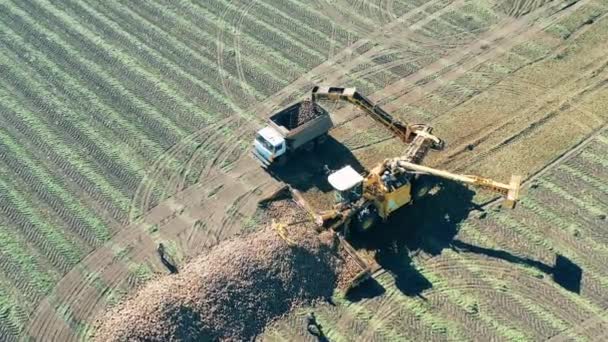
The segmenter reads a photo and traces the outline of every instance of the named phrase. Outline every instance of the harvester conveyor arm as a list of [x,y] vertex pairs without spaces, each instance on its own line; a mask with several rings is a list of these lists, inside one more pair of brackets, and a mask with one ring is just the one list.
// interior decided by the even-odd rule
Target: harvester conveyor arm
[[317,86],[313,88],[312,95],[313,102],[320,99],[331,100],[343,100],[353,104],[361,108],[373,119],[389,129],[401,140],[406,143],[411,142],[413,130],[408,124],[396,119],[391,115],[380,107],[364,96],[355,90],[357,88],[348,88],[321,86]]
[[518,200],[521,181],[522,180],[521,176],[512,176],[509,184],[500,183],[490,179],[473,175],[464,175],[456,174],[446,171],[436,169],[402,160],[396,160],[397,165],[406,169],[413,171],[431,175],[471,185],[492,191],[506,196],[506,200],[505,205],[509,207],[513,207],[515,202]]

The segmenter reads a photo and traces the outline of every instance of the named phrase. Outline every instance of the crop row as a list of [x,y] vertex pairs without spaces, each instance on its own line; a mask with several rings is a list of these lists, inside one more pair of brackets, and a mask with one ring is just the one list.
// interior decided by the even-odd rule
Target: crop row
[[[54,267],[61,271],[65,272],[78,261],[84,254],[73,237],[58,229],[61,228],[45,217],[47,211],[51,211],[45,205],[30,198],[25,194],[21,192],[20,184],[17,180],[13,180],[10,185],[3,181],[0,181],[0,189],[2,189],[2,202],[0,205],[0,212],[9,219],[12,224],[19,228],[21,234],[29,241],[43,252],[48,258]],[[3,175],[7,175],[7,170],[2,167],[1,171]]]
[[10,84],[13,87],[7,87],[6,91],[11,91],[16,100],[20,100],[22,107],[26,107],[31,113],[36,113],[40,123],[49,127],[51,131],[58,132],[66,146],[82,146],[94,159],[88,160],[102,170],[105,166],[110,170],[104,174],[108,179],[115,178],[114,185],[124,193],[128,193],[129,189],[137,185],[138,178],[142,176],[143,166],[133,165],[133,161],[123,157],[120,142],[112,142],[109,137],[100,135],[98,130],[85,121],[78,121],[79,114],[58,100],[54,95],[45,89],[42,82],[33,82],[34,77],[27,78],[21,77],[28,73],[16,73],[8,67],[2,70],[5,76],[6,85]]
[[[37,30],[41,34],[48,36],[47,42],[71,52],[71,58],[78,59],[84,58],[92,61],[102,67],[103,73],[112,75],[119,79],[120,83],[133,91],[138,91],[134,95],[158,108],[172,108],[171,112],[167,110],[162,116],[170,118],[174,126],[180,127],[186,132],[192,131],[193,127],[180,120],[181,116],[186,119],[192,115],[206,115],[200,108],[193,107],[190,101],[180,94],[174,86],[158,81],[163,79],[162,69],[157,68],[146,68],[141,61],[135,58],[136,54],[129,54],[101,38],[97,32],[85,27],[80,23],[57,9],[51,4],[47,3],[43,6],[33,3],[29,3],[28,9],[33,8],[37,11],[24,12],[22,17],[29,25],[26,29],[30,27]],[[44,50],[51,52],[54,48],[43,46]],[[25,6],[24,2],[19,2],[20,6]],[[182,129],[172,129],[179,133]]]
[[[219,73],[209,72],[214,66],[210,61],[201,59],[195,52],[159,28],[156,24],[125,7],[95,9],[89,8],[88,13],[83,11],[84,5],[80,9],[75,5],[69,7],[74,11],[69,18],[86,15],[90,18],[88,27],[84,31],[103,33],[103,39],[119,46],[127,52],[129,56],[139,54],[138,62],[146,62],[140,66],[146,70],[160,72],[155,76],[162,79],[168,85],[172,84],[184,96],[206,102],[205,106],[207,110],[213,109],[218,114],[240,113],[240,109],[222,94],[219,84]],[[179,116],[179,120],[193,127],[200,125],[201,121],[197,116],[188,116],[185,112]]]
[[21,181],[26,187],[20,190],[36,197],[52,209],[52,214],[61,220],[64,226],[85,241],[90,248],[97,246],[108,238],[109,234],[105,225],[101,219],[76,198],[68,192],[68,188],[62,180],[56,179],[40,165],[36,165],[29,155],[7,135],[0,131],[0,148],[4,149],[0,154],[2,160]]
[[[115,123],[127,122],[140,132],[141,141],[146,142],[151,139],[162,147],[169,146],[181,136],[181,131],[159,113],[153,111],[151,107],[138,99],[134,94],[130,92],[117,80],[106,75],[104,69],[72,52],[69,47],[61,42],[53,44],[51,38],[47,39],[46,46],[36,40],[32,41],[27,38],[29,34],[39,34],[39,32],[25,31],[13,31],[20,26],[14,23],[17,19],[10,18],[3,27],[8,32],[15,32],[5,38],[5,44],[18,55],[27,56],[32,60],[28,64],[33,66],[40,65],[48,70],[48,74],[40,73],[51,78],[57,77],[57,81],[66,81],[68,88],[67,95],[83,95],[85,99],[96,99],[89,102],[89,106],[99,104],[101,114],[95,118],[106,116],[109,121],[101,121],[101,126],[108,127]],[[150,148],[150,144],[145,144],[144,148]],[[139,147],[135,143],[132,148]],[[90,114],[97,114],[95,110]],[[28,24],[20,21],[24,25]],[[62,82],[57,82],[62,86]]]

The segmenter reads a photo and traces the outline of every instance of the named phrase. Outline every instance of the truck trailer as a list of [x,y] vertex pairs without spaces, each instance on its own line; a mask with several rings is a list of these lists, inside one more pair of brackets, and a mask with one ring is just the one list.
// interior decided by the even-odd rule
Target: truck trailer
[[327,139],[329,130],[333,127],[333,123],[327,111],[314,101],[306,100],[295,104],[270,116],[268,120],[268,125],[258,131],[253,143],[253,154],[263,167],[270,167],[274,165],[282,165],[294,153],[300,150],[311,151],[316,147],[324,143]]

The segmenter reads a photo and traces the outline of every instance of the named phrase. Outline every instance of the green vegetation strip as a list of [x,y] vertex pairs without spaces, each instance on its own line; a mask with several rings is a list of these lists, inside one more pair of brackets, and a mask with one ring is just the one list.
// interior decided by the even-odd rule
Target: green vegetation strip
[[600,165],[600,166],[605,168],[608,169],[608,158],[600,156],[591,152],[585,151],[581,152],[581,157],[587,160]]
[[388,341],[408,341],[407,337],[401,332],[395,329],[386,318],[380,318],[377,312],[373,309],[368,307],[365,302],[353,302],[346,299],[339,295],[334,295],[333,300],[340,307],[346,309],[346,314],[356,320],[365,324],[366,329],[371,329],[376,334],[382,337]]
[[459,325],[435,314],[430,309],[429,304],[420,299],[415,299],[402,295],[394,283],[394,279],[387,273],[386,273],[376,278],[377,282],[384,287],[386,291],[385,295],[389,296],[391,298],[391,302],[401,307],[407,308],[410,311],[426,325],[430,327],[432,332],[445,332],[446,336],[449,340],[460,341],[467,340],[459,329]]
[[597,207],[595,203],[590,203],[578,197],[573,195],[564,189],[559,185],[545,179],[543,179],[538,182],[543,188],[548,190],[556,195],[577,206],[585,210],[594,215],[598,215],[605,214],[603,210]]
[[10,288],[9,284],[0,281],[0,324],[12,334],[17,335],[19,331],[21,331],[27,321],[27,317],[23,307],[21,305],[20,299],[14,296],[5,290]]
[[0,103],[10,110],[14,115],[29,126],[42,140],[47,142],[55,150],[64,157],[64,160],[68,162],[82,174],[86,178],[98,186],[97,190],[103,193],[111,199],[120,208],[127,210],[130,204],[130,200],[126,197],[104,178],[93,169],[90,164],[85,161],[81,153],[74,152],[74,149],[67,146],[45,125],[40,122],[35,113],[23,110],[20,103],[16,101],[13,94],[4,90],[0,86]]
[[[97,77],[112,88],[119,95],[121,99],[127,99],[141,112],[149,116],[153,117],[164,130],[176,135],[177,139],[183,137],[187,134],[172,122],[165,114],[158,112],[155,108],[140,100],[138,96],[125,88],[121,81],[108,75],[108,71],[91,61],[85,58],[75,49],[65,42],[62,38],[52,31],[40,26],[36,21],[31,19],[23,12],[15,9],[11,7],[12,10],[16,10],[20,15],[24,22],[32,30],[36,30],[35,33],[47,38],[48,41],[56,45],[56,47],[51,45],[52,51],[58,48],[63,49],[66,57],[62,59],[62,55],[55,57],[55,66],[65,60],[69,60],[73,63],[77,63],[77,67],[83,67],[85,71],[93,76]],[[19,32],[13,30],[14,34],[7,36],[11,39],[17,39],[22,44],[28,46],[20,36]],[[38,53],[35,57],[42,57],[42,60],[50,60],[53,55],[47,55]],[[12,30],[10,25],[3,25],[6,30]],[[28,36],[29,32],[21,33],[24,37]],[[10,13],[9,8],[3,7],[6,9],[6,13]],[[66,69],[64,73],[69,74],[69,70]],[[32,48],[33,52],[38,49]]]
[[[509,283],[487,276],[490,274],[482,269],[471,267],[469,262],[464,258],[456,253],[451,252],[450,256],[457,258],[461,265],[473,273],[479,276],[491,285],[491,286],[499,291],[504,292],[517,303],[545,322],[558,331],[565,331],[573,325],[563,319],[553,314],[551,310],[542,306],[537,303],[537,298],[531,298],[523,296],[519,293],[512,291],[504,291],[509,288]],[[498,248],[499,246],[485,234],[482,235],[482,231],[473,222],[467,222],[461,229],[465,230],[470,238],[472,243],[481,244],[493,248]],[[594,306],[590,305],[591,303],[568,291],[557,286],[551,286],[559,293],[572,303],[591,312],[599,309]],[[542,273],[535,269],[524,266],[524,271],[528,272],[531,277],[538,278]],[[574,340],[580,340],[581,336],[569,335]]]
[[100,242],[109,239],[110,235],[108,228],[86,205],[78,201],[66,188],[61,186],[58,182],[54,180],[52,175],[35,163],[27,151],[4,132],[0,131],[0,141],[12,151],[28,168],[36,177],[39,181],[45,185],[45,189],[58,198],[62,200],[65,206],[68,210],[88,224],[89,229]]
[[81,248],[65,237],[64,232],[55,227],[50,226],[39,211],[32,209],[36,207],[32,202],[26,199],[19,189],[13,189],[14,184],[8,184],[0,178],[0,191],[2,191],[7,203],[14,211],[19,212],[24,215],[36,230],[43,235],[46,241],[53,246],[53,249],[60,253],[68,263],[75,264],[80,260],[83,255]]
[[[205,27],[207,30],[203,30],[186,19],[184,13],[176,14],[173,7],[170,8],[154,2],[147,2],[142,5],[137,6],[149,6],[157,13],[163,16],[163,20],[158,21],[159,28],[168,31],[160,25],[172,24],[172,27],[179,27],[188,28],[189,34],[195,34],[198,39],[204,39],[205,43],[213,46],[207,46],[211,50],[217,50],[217,38],[211,36],[208,31],[211,27]],[[236,83],[241,86],[247,95],[253,94],[258,99],[262,99],[266,96],[259,92],[257,88],[251,86],[245,82],[241,83],[237,77],[226,70],[221,65],[218,69],[218,61],[205,58],[201,53],[196,51],[187,43],[180,40],[180,35],[172,35],[190,54],[198,56],[201,60],[202,64],[207,65],[210,70],[214,69],[218,72],[220,77]],[[281,75],[276,73],[276,70],[263,66],[268,62],[256,59],[255,62],[248,58],[242,61],[246,64],[248,69],[253,69],[254,74],[270,75],[273,80],[278,83],[283,83]]]
[[[597,280],[603,287],[608,287],[608,279],[605,275],[606,272],[601,269],[598,264],[589,259],[602,252],[608,255],[608,247],[595,241],[592,238],[584,237],[580,244],[585,246],[589,250],[593,250],[595,255],[590,255],[585,252],[574,250],[569,246],[550,237],[544,236],[548,250],[556,249],[550,241],[555,241],[561,251],[566,251],[566,253],[587,269],[593,272],[586,272],[586,277],[593,278]],[[562,215],[557,214],[551,209],[531,198],[524,201],[520,201],[520,204],[535,213],[540,219],[551,223],[553,227],[557,227],[566,232],[570,235],[574,235],[575,231],[578,227],[576,223],[571,221]],[[530,228],[537,228],[538,224],[528,225],[526,227],[520,226],[519,222],[511,221],[512,227],[518,230],[523,230],[530,231]]]
[[0,242],[2,243],[0,250],[4,257],[20,267],[24,272],[23,276],[31,280],[30,283],[40,294],[48,293],[53,287],[58,276],[49,269],[43,270],[38,261],[43,259],[38,253],[34,253],[20,234],[15,234],[15,229],[0,224]]
[[[47,1],[41,0],[42,7],[55,17],[62,21],[64,25],[72,29],[85,39],[94,44],[99,48],[104,50],[109,56],[118,61],[151,84],[178,103],[185,109],[189,110],[194,113],[208,117],[210,115],[204,112],[191,101],[183,96],[175,87],[167,85],[166,82],[158,82],[165,79],[158,69],[153,71],[144,67],[138,59],[106,41],[97,33],[84,26],[78,21],[56,8],[55,5]],[[207,90],[209,95],[213,97],[217,100],[226,104],[237,113],[241,112],[239,107],[228,101],[221,95],[204,85]],[[165,63],[166,67],[170,68],[174,72],[182,74],[185,73],[173,65],[157,53],[152,51],[148,51],[157,58]],[[139,46],[145,49],[150,50],[144,45]]]
[[[106,131],[108,136],[104,136],[99,133],[101,130],[99,126],[92,126],[82,119],[82,114],[74,112],[69,106],[65,106],[54,94],[48,91],[43,87],[44,81],[35,79],[38,78],[24,68],[12,68],[21,64],[17,63],[6,67],[14,72],[26,87],[29,93],[34,91],[41,99],[45,99],[46,105],[56,113],[61,113],[68,119],[70,124],[85,136],[89,137],[92,142],[113,161],[114,161],[123,169],[138,176],[143,176],[143,164],[137,165],[138,157],[130,153],[131,148],[123,142],[113,139],[114,132]],[[38,119],[42,124],[45,120]]]
[[[157,60],[161,62],[165,69],[171,71],[171,74],[180,76],[204,90],[206,94],[218,102],[223,104],[238,114],[242,114],[241,108],[221,94],[208,83],[204,82],[193,76],[184,68],[155,50],[149,47],[145,41],[136,37],[136,34],[129,32],[112,21],[107,18],[105,14],[95,11],[95,17],[120,35],[124,36],[133,45],[152,56]],[[173,37],[165,32],[154,23],[147,20],[131,10],[131,9],[112,2],[107,4],[116,6],[116,10],[129,16],[133,24],[146,28],[165,41],[170,42],[173,48],[182,50],[188,52],[189,57],[202,60],[200,56]],[[148,68],[145,67],[130,55],[122,54],[124,60],[128,60],[131,65],[137,65],[140,70],[148,72]],[[172,78],[163,77],[163,74],[155,74],[150,73],[146,75],[152,79],[163,79],[165,84],[171,82]],[[87,36],[95,34],[86,27],[81,25],[80,33]],[[175,96],[179,95],[179,91],[168,88],[164,89]],[[72,17],[62,14],[67,22],[73,21]],[[201,113],[200,109],[192,113],[198,113],[208,117],[210,113]],[[92,8],[81,3],[82,7],[93,12]],[[207,60],[206,66],[211,68],[211,63]],[[182,101],[183,98],[176,97]]]
[[[525,332],[520,330],[517,326],[504,324],[487,312],[477,312],[471,310],[479,310],[477,306],[480,300],[474,295],[460,291],[451,279],[442,278],[440,274],[423,267],[419,267],[418,271],[433,284],[433,288],[436,288],[452,302],[456,304],[466,312],[476,314],[476,317],[504,338],[511,341],[528,341],[530,339]],[[486,274],[478,267],[469,263],[460,256],[450,250],[446,250],[442,253],[458,262],[461,266],[485,281],[498,291],[502,291],[502,282],[496,281],[492,282],[493,279],[488,278]],[[514,293],[508,293],[513,297]],[[442,287],[447,290],[442,291]]]
[[[293,70],[294,74],[300,74],[306,72],[306,68],[292,61],[287,53],[270,48],[268,42],[260,40],[249,34],[242,34],[240,38],[248,49],[252,48],[256,51],[260,51],[272,58],[273,62],[277,62],[284,66],[284,70]],[[203,5],[191,2],[192,1],[179,0],[180,6],[200,19],[204,22],[210,21],[216,28],[218,30],[224,30],[228,33],[237,29],[234,23],[228,22],[224,16],[219,16],[209,11]],[[195,20],[190,20],[191,25],[196,25]],[[262,65],[267,64],[262,61]],[[247,49],[243,49],[244,53]]]

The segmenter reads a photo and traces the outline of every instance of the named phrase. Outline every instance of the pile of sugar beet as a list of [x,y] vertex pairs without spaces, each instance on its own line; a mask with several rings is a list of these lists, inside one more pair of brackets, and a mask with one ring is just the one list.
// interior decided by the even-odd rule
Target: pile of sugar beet
[[[98,322],[96,341],[233,341],[253,340],[268,323],[299,305],[307,304],[320,299],[332,297],[340,269],[344,263],[337,252],[337,242],[334,235],[328,232],[316,233],[312,221],[289,226],[289,238],[298,243],[289,245],[268,223],[262,230],[223,242],[184,266],[178,274],[154,280],[143,287],[131,298],[109,311]],[[279,201],[269,211],[268,218],[281,217],[282,222],[299,221],[301,215],[290,209],[296,205],[289,201]]]
[[323,112],[321,108],[313,102],[309,100],[304,100],[306,101],[301,102],[300,106],[297,111],[292,112],[290,118],[290,127],[297,127],[321,115]]

